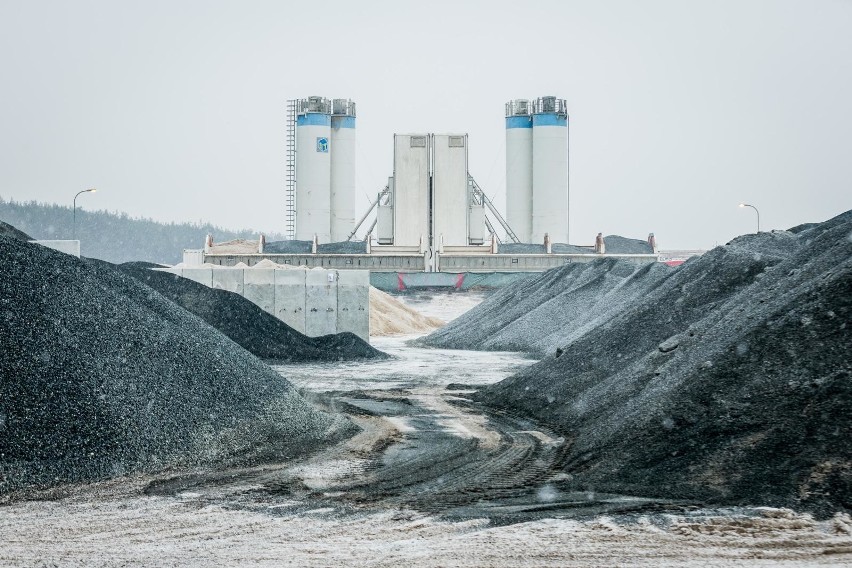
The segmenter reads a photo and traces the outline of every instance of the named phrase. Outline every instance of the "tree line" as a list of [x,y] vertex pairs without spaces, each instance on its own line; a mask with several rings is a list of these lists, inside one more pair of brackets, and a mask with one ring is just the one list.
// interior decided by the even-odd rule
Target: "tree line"
[[[87,211],[78,207],[76,211],[76,236],[81,242],[81,255],[117,263],[132,261],[143,261],[168,264],[181,262],[183,249],[202,249],[206,234],[212,234],[217,243],[235,239],[258,239],[258,232],[251,229],[229,230],[204,222],[165,223],[142,217],[132,217],[123,212]],[[73,231],[73,210],[66,206],[29,201],[22,202],[0,198],[0,219],[37,239],[71,239]],[[267,241],[284,240],[284,234],[266,234]]]

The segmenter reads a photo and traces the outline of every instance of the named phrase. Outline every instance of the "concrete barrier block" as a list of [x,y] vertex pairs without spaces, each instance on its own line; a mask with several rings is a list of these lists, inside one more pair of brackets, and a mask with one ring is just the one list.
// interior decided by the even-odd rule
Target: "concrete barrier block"
[[276,316],[275,305],[275,269],[265,269],[253,268],[244,271],[244,297],[257,305],[265,311]]
[[208,287],[213,287],[212,275],[213,269],[211,268],[184,268],[180,270],[180,275],[185,278],[189,279],[202,284]]
[[239,268],[217,268],[212,270],[212,288],[217,289],[222,289],[242,295],[244,294],[244,275],[245,269]]
[[370,275],[369,271],[363,270],[347,270],[338,272],[338,278],[337,301],[338,305],[337,316],[337,332],[347,331],[354,333],[366,341],[369,341],[369,297]]
[[297,269],[274,269],[274,313],[280,320],[301,333],[305,333],[305,298],[306,271]]
[[311,336],[318,336],[335,333],[337,329],[337,270],[312,270],[306,271],[306,285],[305,334]]

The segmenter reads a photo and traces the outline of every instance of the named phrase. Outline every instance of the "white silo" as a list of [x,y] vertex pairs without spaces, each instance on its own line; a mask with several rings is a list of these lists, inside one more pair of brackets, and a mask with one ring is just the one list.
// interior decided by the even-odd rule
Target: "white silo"
[[517,99],[506,103],[506,202],[507,222],[519,239],[526,243],[531,242],[533,189],[533,130],[530,101],[523,99]]
[[566,101],[555,97],[542,97],[534,100],[532,121],[533,165],[532,233],[531,241],[537,243],[544,242],[544,235],[548,234],[552,243],[568,243],[568,119]]
[[356,112],[355,103],[347,99],[333,99],[330,138],[330,230],[332,243],[346,240],[355,226],[355,171],[356,155],[355,134]]
[[297,101],[296,138],[296,208],[295,239],[300,240],[312,240],[315,234],[321,243],[331,242],[330,219],[330,202],[331,104],[328,99],[321,97],[311,97]]

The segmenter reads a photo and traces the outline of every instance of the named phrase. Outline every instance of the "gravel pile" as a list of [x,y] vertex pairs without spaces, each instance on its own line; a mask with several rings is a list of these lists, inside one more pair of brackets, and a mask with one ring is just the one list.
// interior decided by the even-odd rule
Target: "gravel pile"
[[[607,254],[653,254],[653,249],[647,241],[628,238],[616,235],[604,236]],[[545,254],[546,250],[544,244],[526,243],[504,243],[499,246],[499,253],[504,254]],[[552,243],[551,250],[553,254],[595,254],[594,246],[581,246],[562,243]]]
[[27,241],[34,240],[30,236],[11,225],[4,222],[0,221],[0,236],[4,236],[23,241]]
[[[264,253],[273,254],[310,254],[312,249],[312,241],[276,241],[266,243],[264,247]],[[333,243],[321,243],[317,245],[317,254],[366,254],[366,241],[344,241]]]
[[638,265],[628,261],[604,258],[590,263],[574,263],[536,275],[520,284],[506,286],[464,315],[423,339],[422,343],[433,347],[506,351],[523,351],[541,355],[551,353],[592,329],[604,325],[613,317],[651,292],[658,283],[672,274],[673,269],[659,263]]
[[700,500],[713,503],[790,506],[826,513],[839,509],[852,510],[852,270],[852,211],[829,221],[797,231],[744,236],[683,264],[605,322],[577,335],[539,363],[477,395],[488,404],[535,416],[561,430],[569,441],[561,488]]
[[385,354],[377,350],[355,334],[346,332],[318,337],[309,337],[302,334],[240,295],[228,291],[214,289],[171,273],[150,270],[154,265],[146,263],[124,263],[117,268],[146,284],[167,298],[200,318],[258,357],[271,360],[293,362],[386,358]]
[[0,492],[71,481],[99,479],[129,473],[196,464],[248,463],[259,460],[278,459],[315,449],[352,431],[349,421],[315,410],[275,371],[207,324],[133,278],[101,264],[86,262],[46,248],[0,235]]

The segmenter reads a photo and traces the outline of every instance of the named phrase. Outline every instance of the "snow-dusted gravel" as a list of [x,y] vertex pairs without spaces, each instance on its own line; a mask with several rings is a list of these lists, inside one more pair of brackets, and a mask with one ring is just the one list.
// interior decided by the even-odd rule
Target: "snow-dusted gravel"
[[622,496],[560,494],[547,480],[555,473],[547,468],[564,442],[536,424],[508,416],[487,415],[463,399],[472,388],[499,380],[533,362],[514,353],[449,351],[411,347],[401,338],[382,338],[375,345],[395,358],[389,360],[277,366],[277,370],[303,390],[333,397],[326,403],[343,407],[362,430],[354,437],[297,460],[242,469],[174,471],[164,475],[129,477],[93,484],[65,485],[42,495],[42,500],[0,505],[0,566],[408,566],[415,567],[632,566],[719,567],[740,566],[840,566],[852,564],[852,519],[843,514],[821,521],[783,509],[743,509],[711,510]]
[[534,566],[674,566],[693,567],[764,566],[848,566],[852,560],[852,525],[848,516],[820,522],[782,510],[767,510],[755,516],[716,513],[703,516],[638,517],[628,522],[603,517],[587,520],[543,520],[506,526],[491,526],[484,520],[445,522],[407,510],[344,514],[309,509],[291,513],[286,503],[259,511],[231,510],[226,503],[198,506],[192,499],[109,495],[108,487],[103,497],[80,496],[59,501],[26,503],[0,509],[0,566],[451,566],[507,567]]

